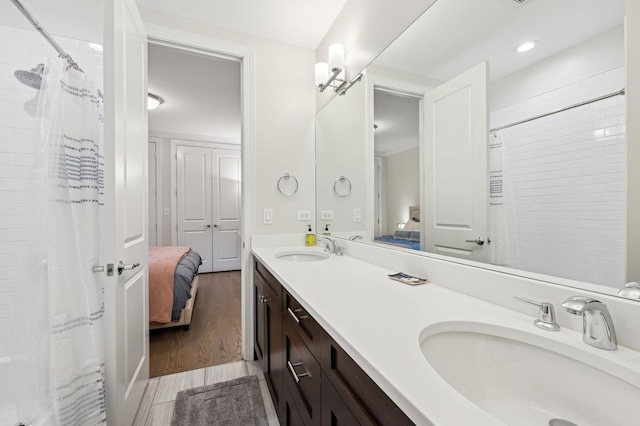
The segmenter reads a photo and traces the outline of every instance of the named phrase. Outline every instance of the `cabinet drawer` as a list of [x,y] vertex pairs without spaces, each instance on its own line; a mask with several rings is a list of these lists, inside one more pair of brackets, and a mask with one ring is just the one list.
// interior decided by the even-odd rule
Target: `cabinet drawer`
[[284,322],[284,352],[285,358],[284,362],[286,370],[283,381],[285,386],[292,395],[293,401],[302,419],[306,425],[319,425],[321,413],[321,374],[320,365],[300,337],[288,322]]
[[345,402],[341,398],[325,374],[323,372],[322,383],[322,426],[359,426],[360,424]]
[[270,288],[276,295],[279,300],[281,297],[282,291],[282,287],[278,280],[273,276],[261,262],[255,259],[255,270],[263,279],[266,286]]
[[310,350],[316,359],[319,359],[321,337],[321,328],[314,318],[306,311],[298,301],[285,290],[283,290],[283,305],[282,310],[286,320],[299,335]]
[[359,423],[363,425],[381,425],[408,426],[414,424],[400,409],[357,364],[329,335],[324,332],[321,347],[321,357],[322,369],[337,392],[352,412]]

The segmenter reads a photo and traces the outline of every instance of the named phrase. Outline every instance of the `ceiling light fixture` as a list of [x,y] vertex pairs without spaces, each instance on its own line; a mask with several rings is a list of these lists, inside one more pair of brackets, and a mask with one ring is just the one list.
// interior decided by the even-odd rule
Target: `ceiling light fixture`
[[344,45],[336,43],[329,46],[329,58],[328,63],[322,62],[315,64],[315,83],[320,92],[324,92],[328,87],[333,87],[335,92],[343,96],[356,82],[361,80],[363,74],[360,74],[350,81],[347,80],[347,69],[344,63]]
[[164,103],[164,99],[154,94],[150,93],[148,93],[148,99],[147,106],[148,110],[152,110],[158,107],[162,104]]
[[529,51],[535,47],[536,46],[536,42],[534,41],[528,41],[519,45],[516,50],[517,50],[517,52],[523,53]]

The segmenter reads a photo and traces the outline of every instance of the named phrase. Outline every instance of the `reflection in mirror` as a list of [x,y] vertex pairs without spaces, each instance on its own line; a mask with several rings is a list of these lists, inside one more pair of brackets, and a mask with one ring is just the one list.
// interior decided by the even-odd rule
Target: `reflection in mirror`
[[[364,84],[344,97],[334,99],[318,115],[317,162],[318,228],[329,222],[335,236],[363,235],[365,241],[394,247],[431,252],[545,275],[552,281],[579,287],[578,281],[607,286],[612,294],[636,277],[626,277],[626,172],[625,97],[620,92],[626,84],[624,41],[625,0],[571,0],[532,0],[521,3],[504,0],[439,0],[368,67]],[[361,191],[350,204],[326,195],[332,181],[342,173],[360,181],[353,188]],[[390,132],[406,126],[408,120],[419,135],[411,146],[404,135]],[[529,40],[535,48],[519,53],[518,47]],[[360,209],[361,222],[354,222],[354,209]],[[411,103],[413,109],[406,111],[404,102]]]

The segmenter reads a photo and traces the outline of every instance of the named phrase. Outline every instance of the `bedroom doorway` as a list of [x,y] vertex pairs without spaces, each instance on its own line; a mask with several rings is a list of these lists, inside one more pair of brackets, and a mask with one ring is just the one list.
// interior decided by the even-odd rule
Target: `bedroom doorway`
[[241,198],[241,85],[242,71],[240,59],[165,42],[149,40],[149,92],[162,98],[163,102],[157,109],[149,111],[149,139],[155,141],[158,238],[157,246],[187,245],[200,254],[204,262],[183,313],[190,309],[190,322],[176,326],[152,330],[150,334],[150,377],[163,376],[217,365],[242,359],[242,279],[241,268],[242,244],[240,235],[242,211]]

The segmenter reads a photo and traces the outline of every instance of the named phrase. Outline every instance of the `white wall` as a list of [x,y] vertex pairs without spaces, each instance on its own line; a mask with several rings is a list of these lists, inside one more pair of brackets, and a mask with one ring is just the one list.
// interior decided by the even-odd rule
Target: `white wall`
[[627,61],[627,117],[632,117],[627,124],[628,155],[629,163],[634,166],[627,168],[627,184],[630,189],[628,196],[627,217],[627,264],[628,270],[627,279],[631,281],[640,281],[640,236],[640,191],[636,190],[640,187],[640,167],[636,166],[640,160],[640,121],[636,118],[640,116],[640,2],[633,0],[626,0],[627,14],[626,29]]
[[[335,234],[344,233],[347,237],[356,234],[363,235],[367,228],[367,221],[373,212],[367,212],[366,173],[367,155],[371,154],[370,160],[373,164],[373,153],[366,145],[366,85],[357,83],[345,96],[337,97],[317,114],[316,131],[317,145],[316,149],[317,179],[316,191],[317,207],[317,222],[321,232],[326,223],[330,224],[330,231]],[[334,184],[341,175],[351,180],[351,193],[345,197],[338,196],[334,190]],[[333,220],[323,220],[321,211],[332,211],[334,216]],[[358,222],[354,221],[354,209],[360,209],[362,219]]]
[[385,157],[385,194],[387,218],[385,226],[382,231],[384,235],[393,235],[398,223],[403,223],[410,219],[409,214],[409,206],[420,206],[419,147],[415,147],[396,154]]
[[[315,59],[313,51],[299,48],[216,27],[206,23],[140,7],[141,16],[145,22],[172,28],[250,47],[255,50],[255,162],[255,213],[256,221],[254,229],[256,234],[274,234],[303,233],[305,222],[297,222],[297,210],[314,211],[314,192],[315,184],[314,161],[314,127],[315,105],[314,68]],[[277,179],[285,172],[295,175],[300,185],[298,193],[291,197],[282,196],[276,189]],[[273,225],[262,224],[263,212],[265,208],[274,209]]]
[[[28,177],[33,158],[36,129],[36,115],[38,91],[21,84],[13,75],[16,70],[29,70],[57,54],[36,30],[27,30],[6,26],[0,26],[0,378],[5,368],[10,368],[10,358],[12,351],[17,288],[25,278],[25,271],[30,266],[26,264],[28,219]],[[59,37],[55,37],[61,46],[68,52],[87,74],[100,80],[102,76],[102,54],[95,51],[85,42]],[[0,379],[0,424],[15,424],[12,409],[3,404],[11,401],[10,395],[13,390],[10,381]]]

